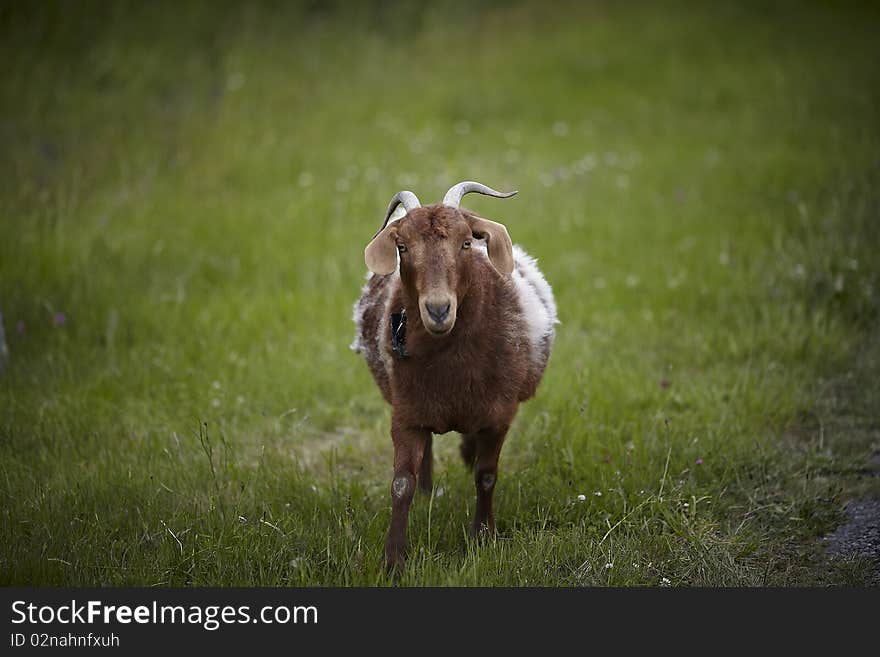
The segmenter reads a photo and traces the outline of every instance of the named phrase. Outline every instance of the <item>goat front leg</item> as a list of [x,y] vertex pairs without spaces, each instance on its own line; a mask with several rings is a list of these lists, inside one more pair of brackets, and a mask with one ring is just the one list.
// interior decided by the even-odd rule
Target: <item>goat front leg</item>
[[497,469],[499,456],[509,425],[501,427],[483,430],[476,434],[472,434],[475,449],[474,476],[477,497],[475,514],[471,528],[471,535],[476,537],[485,529],[491,533],[495,532],[495,525],[493,509],[493,494],[497,478]]
[[399,426],[393,419],[392,424],[392,438],[394,446],[394,473],[391,488],[392,507],[391,522],[385,545],[385,558],[386,566],[389,571],[399,571],[404,565],[406,557],[407,543],[406,535],[409,511],[416,487],[416,473],[420,470],[427,445],[432,436],[426,429]]

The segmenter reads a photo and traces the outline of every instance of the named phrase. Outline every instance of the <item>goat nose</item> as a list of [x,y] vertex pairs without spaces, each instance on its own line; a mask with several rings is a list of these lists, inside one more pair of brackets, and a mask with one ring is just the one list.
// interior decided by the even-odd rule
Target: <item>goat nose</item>
[[447,302],[448,303],[426,303],[426,308],[431,318],[438,323],[445,321],[449,314],[451,304]]

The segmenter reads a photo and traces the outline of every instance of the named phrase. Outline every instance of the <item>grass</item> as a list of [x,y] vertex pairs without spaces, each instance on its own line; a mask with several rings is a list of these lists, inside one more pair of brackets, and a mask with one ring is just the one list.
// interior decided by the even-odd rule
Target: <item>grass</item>
[[845,499],[878,491],[859,471],[878,445],[880,264],[880,51],[876,10],[810,3],[656,4],[483,2],[463,13],[457,2],[302,6],[81,2],[2,5],[0,14],[0,301],[12,358],[0,378],[0,584],[54,585],[382,585],[381,551],[390,511],[389,413],[363,364],[347,347],[354,333],[349,313],[364,276],[362,252],[393,192],[408,187],[430,203],[461,178],[521,191],[513,201],[473,198],[470,206],[507,225],[514,240],[536,256],[555,291],[563,323],[538,397],[522,407],[503,453],[496,501],[499,535],[482,546],[464,538],[475,498],[452,435],[437,439],[436,493],[412,508],[410,563],[400,583],[420,585],[864,585],[875,565],[860,559],[825,560],[818,538],[840,522]]

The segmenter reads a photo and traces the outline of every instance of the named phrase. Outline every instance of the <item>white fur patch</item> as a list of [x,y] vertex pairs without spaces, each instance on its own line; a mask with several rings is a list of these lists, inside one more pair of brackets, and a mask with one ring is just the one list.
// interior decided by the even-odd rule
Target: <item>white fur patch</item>
[[366,294],[369,286],[369,280],[375,275],[371,272],[367,272],[366,278],[367,282],[362,288],[360,296],[353,305],[353,320],[356,326],[355,337],[353,341],[350,345],[350,349],[355,352],[360,353],[363,351],[362,337],[362,325],[364,312],[370,300]]
[[[392,355],[385,347],[385,342],[383,338],[389,330],[388,322],[391,310],[389,306],[399,284],[399,270],[389,275],[389,281],[378,291],[371,295],[367,293],[374,274],[370,272],[366,273],[367,283],[363,286],[360,297],[355,303],[353,309],[353,319],[356,326],[355,337],[349,348],[363,355],[372,366],[378,365],[377,356],[386,371],[390,373],[392,369]],[[379,326],[375,336],[376,344],[371,345],[363,342],[363,323],[365,312],[372,306],[379,306],[383,309],[379,316]]]
[[521,308],[528,329],[533,359],[542,360],[554,337],[554,325],[558,322],[557,309],[551,287],[538,268],[536,260],[530,256],[518,245],[514,245],[513,250],[515,268],[511,276],[516,288]]
[[387,293],[381,301],[383,308],[379,322],[379,327],[376,337],[379,356],[383,364],[386,373],[390,376],[393,369],[393,356],[387,345],[385,338],[390,333],[389,319],[392,311],[390,305],[399,282],[399,272],[395,272],[391,275],[395,278],[386,286]]

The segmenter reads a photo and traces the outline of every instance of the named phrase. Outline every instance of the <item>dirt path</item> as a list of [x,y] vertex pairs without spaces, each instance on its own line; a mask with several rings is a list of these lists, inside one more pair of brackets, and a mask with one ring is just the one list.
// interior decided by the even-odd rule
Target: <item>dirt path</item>
[[[822,539],[826,543],[825,552],[833,557],[860,557],[870,559],[875,562],[874,574],[871,584],[880,586],[880,497],[873,496],[851,501],[844,507],[850,520]],[[880,453],[876,453],[870,462],[867,476],[880,477]]]

